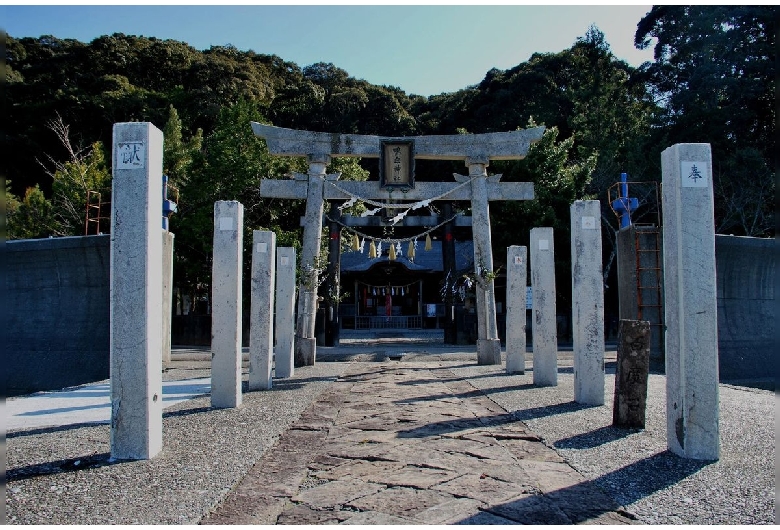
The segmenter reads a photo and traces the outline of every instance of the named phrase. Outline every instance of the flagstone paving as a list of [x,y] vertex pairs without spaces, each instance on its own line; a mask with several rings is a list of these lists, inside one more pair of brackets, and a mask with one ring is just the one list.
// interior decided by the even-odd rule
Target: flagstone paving
[[446,367],[434,362],[412,362],[408,363],[356,364],[317,399],[228,495],[200,522],[207,524],[570,524],[575,523],[634,524],[633,516],[576,471],[522,423],[466,381],[457,378]]

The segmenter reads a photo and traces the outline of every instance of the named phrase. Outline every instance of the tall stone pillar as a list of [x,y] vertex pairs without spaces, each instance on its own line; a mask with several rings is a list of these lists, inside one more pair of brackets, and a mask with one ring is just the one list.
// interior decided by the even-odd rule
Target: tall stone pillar
[[570,206],[571,219],[572,301],[572,321],[574,360],[574,390],[576,402],[591,405],[603,405],[605,401],[604,392],[605,371],[604,366],[604,308],[601,224],[601,211],[599,201],[576,201]]
[[527,275],[527,248],[523,246],[510,246],[507,250],[507,284],[506,307],[506,370],[508,374],[525,374],[526,327],[526,297]]
[[213,407],[222,408],[239,407],[242,402],[242,281],[243,255],[243,205],[236,201],[217,201],[214,206],[214,225],[212,279],[212,339],[211,343],[212,361],[211,403]]
[[274,347],[273,343],[274,331],[273,321],[274,307],[274,296],[276,277],[276,238],[274,232],[254,230],[253,235],[251,293],[249,390],[266,390],[272,388],[272,375]]
[[538,227],[532,229],[530,233],[530,260],[531,270],[532,306],[533,384],[539,386],[557,386],[557,331],[555,269],[553,228],[547,227]]
[[113,172],[111,218],[110,299],[111,456],[116,459],[150,459],[162,449],[162,327],[163,245],[160,221],[162,202],[160,187],[162,181],[163,133],[149,123],[116,123],[113,130],[112,165]]
[[294,308],[296,289],[296,250],[292,247],[279,247],[277,251],[276,278],[276,293],[275,300],[276,310],[275,333],[276,337],[275,360],[275,375],[279,378],[288,378],[294,375],[294,346],[295,324]]
[[497,331],[497,326],[494,287],[494,280],[481,277],[485,273],[493,273],[493,263],[486,168],[489,162],[488,158],[467,158],[466,161],[471,179],[472,197],[472,224],[474,243],[474,254],[475,270],[477,277],[477,309],[478,325],[477,358],[479,365],[494,365],[501,364],[501,347]]
[[667,442],[670,450],[684,458],[718,460],[720,451],[719,432],[718,345],[713,185],[710,144],[676,144],[662,152],[663,192],[663,241],[665,312],[666,331],[665,340],[667,396]]
[[324,180],[330,156],[309,156],[308,188],[305,215],[305,223],[301,256],[302,274],[301,272],[296,329],[295,352],[295,366],[302,366],[314,365],[316,358],[316,344],[315,331],[317,300],[317,291],[319,280],[318,270],[322,228],[322,221],[324,209],[323,198]]

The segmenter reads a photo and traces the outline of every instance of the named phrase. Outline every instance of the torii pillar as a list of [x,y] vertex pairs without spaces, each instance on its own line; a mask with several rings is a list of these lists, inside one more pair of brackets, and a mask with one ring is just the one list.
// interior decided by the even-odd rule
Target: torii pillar
[[322,153],[308,155],[309,170],[307,175],[295,174],[296,179],[308,181],[306,201],[305,221],[301,257],[302,271],[300,281],[294,352],[295,366],[308,366],[316,364],[316,342],[315,333],[317,298],[317,290],[319,283],[319,269],[321,265],[318,260],[320,250],[322,230],[322,220],[324,211],[323,190],[327,164],[330,162],[330,156]]
[[[488,177],[486,171],[490,160],[517,160],[525,157],[532,142],[538,141],[544,133],[544,127],[507,132],[463,135],[438,135],[398,138],[292,130],[251,122],[256,136],[265,139],[270,155],[309,157],[309,175],[296,174],[293,181],[261,179],[260,196],[307,200],[302,257],[303,277],[301,281],[295,351],[296,365],[313,365],[316,357],[316,341],[314,337],[318,279],[317,262],[321,240],[324,200],[346,200],[357,198],[393,202],[399,198],[404,201],[471,200],[475,248],[475,269],[480,276],[478,294],[479,327],[478,364],[500,364],[500,344],[497,334],[495,302],[491,275],[493,267],[488,204],[490,200],[530,200],[534,198],[533,184],[525,182],[499,183],[500,175]],[[325,168],[331,156],[379,158],[383,140],[414,142],[414,159],[451,160],[464,160],[469,168],[469,176],[454,175],[457,182],[420,182],[399,192],[381,188],[378,182],[336,182],[339,175],[325,175]]]
[[476,291],[478,318],[477,360],[479,365],[501,365],[501,348],[497,330],[494,284],[493,278],[489,276],[493,274],[493,264],[488,195],[487,190],[487,167],[490,160],[486,157],[468,157],[465,162],[469,169],[469,178],[471,182],[472,225],[474,246],[474,261],[477,287]]

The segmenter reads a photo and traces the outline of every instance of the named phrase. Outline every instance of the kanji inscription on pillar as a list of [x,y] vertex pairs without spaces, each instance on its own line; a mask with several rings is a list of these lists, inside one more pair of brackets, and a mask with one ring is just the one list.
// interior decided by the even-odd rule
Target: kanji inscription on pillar
[[687,187],[708,188],[708,174],[709,174],[707,162],[699,161],[681,161],[680,163],[681,167],[682,187]]
[[145,151],[145,142],[124,142],[122,143],[117,143],[116,152],[116,165],[117,169],[144,169],[146,160]]

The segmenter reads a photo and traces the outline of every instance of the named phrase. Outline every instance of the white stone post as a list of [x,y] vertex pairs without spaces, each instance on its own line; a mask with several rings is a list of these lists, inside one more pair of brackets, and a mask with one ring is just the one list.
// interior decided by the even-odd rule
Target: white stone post
[[214,227],[211,307],[212,305],[212,368],[211,403],[213,407],[224,408],[239,407],[242,402],[242,281],[243,255],[243,205],[236,201],[217,201],[214,206]]
[[514,245],[507,248],[507,283],[506,306],[506,373],[511,374],[525,374],[526,328],[526,297],[527,275],[527,247]]
[[324,179],[326,175],[326,167],[330,160],[330,156],[309,156],[308,189],[305,216],[305,222],[301,258],[302,273],[298,304],[298,317],[296,325],[295,356],[295,364],[299,366],[314,365],[316,360],[316,344],[315,331],[317,300],[317,290],[319,282],[317,267],[321,265],[318,260],[320,249],[324,208],[323,200]]
[[254,230],[253,235],[251,290],[249,390],[266,390],[272,388],[273,348],[274,328],[273,324],[274,296],[276,277],[276,238],[274,232]]
[[150,459],[162,449],[162,284],[162,183],[163,133],[149,123],[116,123],[113,129],[112,169],[113,173],[111,216],[110,306],[111,450],[111,457],[115,459]]
[[276,337],[275,360],[275,375],[279,378],[288,378],[294,375],[294,343],[295,327],[294,308],[296,289],[296,250],[292,247],[279,247],[277,251],[276,278],[276,312],[275,331]]
[[574,393],[576,402],[591,405],[603,405],[605,401],[604,394],[604,381],[605,377],[604,364],[604,308],[601,227],[600,219],[601,213],[599,200],[576,201],[570,206],[571,218],[572,313],[573,346],[574,354]]
[[676,144],[662,152],[663,196],[663,243],[665,312],[666,332],[665,336],[667,403],[667,444],[671,451],[685,458],[718,460],[720,451],[719,430],[718,344],[713,186],[711,149],[709,144]]
[[533,384],[539,386],[557,386],[557,327],[556,304],[555,267],[554,251],[553,228],[549,227],[536,227],[530,231],[530,253],[532,300]]
[[472,211],[472,226],[474,246],[474,258],[475,272],[477,276],[477,311],[478,325],[477,360],[479,365],[494,365],[501,364],[501,348],[497,330],[494,284],[493,279],[485,280],[479,276],[484,272],[493,273],[493,262],[486,169],[490,160],[486,158],[467,158],[466,162],[471,180],[472,195],[471,199]]

